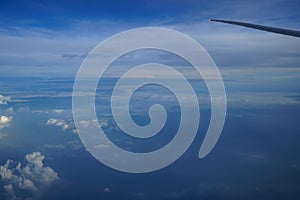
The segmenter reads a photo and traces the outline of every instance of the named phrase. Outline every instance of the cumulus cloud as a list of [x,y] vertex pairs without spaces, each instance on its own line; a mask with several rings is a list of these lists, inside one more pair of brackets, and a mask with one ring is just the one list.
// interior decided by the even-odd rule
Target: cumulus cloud
[[35,198],[55,181],[59,180],[58,174],[51,168],[47,166],[44,166],[43,160],[45,159],[45,156],[39,152],[35,152],[25,155],[25,163],[22,167],[22,162],[16,162],[12,160],[7,160],[3,166],[0,166],[0,171],[1,179],[4,184],[4,189],[7,193],[10,199],[28,199]]
[[53,112],[56,113],[61,113],[65,111],[64,109],[54,109]]
[[[10,126],[11,122],[13,117],[11,116],[4,115],[0,115],[0,130],[9,126]],[[10,100],[10,96],[6,96],[0,95],[0,105],[7,105],[7,104]],[[14,108],[10,107],[8,108],[3,112],[7,114],[9,114],[7,115],[13,114],[13,109]],[[1,139],[7,136],[6,134],[0,133],[0,139]]]
[[9,102],[11,97],[10,96],[6,96],[0,95],[0,105],[5,105]]
[[61,127],[63,131],[65,131],[72,128],[72,127],[71,123],[67,122],[64,120],[60,119],[50,118],[46,123],[47,125],[58,126],[56,127]]
[[0,129],[2,129],[9,126],[11,122],[12,118],[11,116],[6,116],[2,115],[1,117],[0,115]]

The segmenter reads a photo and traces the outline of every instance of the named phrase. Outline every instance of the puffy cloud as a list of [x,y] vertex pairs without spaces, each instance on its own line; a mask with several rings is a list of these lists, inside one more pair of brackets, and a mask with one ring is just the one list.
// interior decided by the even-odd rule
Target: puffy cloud
[[56,127],[60,127],[64,130],[62,131],[67,131],[65,130],[72,128],[71,124],[63,120],[59,119],[52,118],[48,120],[46,124],[49,125],[58,126]]
[[27,161],[27,162],[40,167],[43,167],[43,161],[45,157],[45,156],[40,153],[41,152],[34,152],[30,154],[27,154],[25,157]]
[[0,166],[0,171],[1,179],[4,183],[4,189],[8,194],[10,199],[23,199],[34,198],[42,192],[54,182],[59,180],[58,174],[50,167],[44,166],[43,161],[45,156],[39,152],[33,152],[25,156],[25,166],[22,166],[21,162],[16,162],[12,160],[7,160],[3,166]]
[[66,110],[60,109],[54,109],[53,112],[56,113],[61,113],[65,111]]
[[[0,114],[0,130],[9,126],[10,126],[10,124],[12,120],[12,116],[7,116],[3,115],[1,116]],[[1,139],[7,136],[6,134],[0,133],[0,139]]]
[[11,97],[10,96],[6,96],[0,95],[0,105],[5,105],[9,102]]
[[0,116],[0,129],[2,129],[9,126],[12,119],[12,117],[10,116],[6,116],[2,115],[4,116]]

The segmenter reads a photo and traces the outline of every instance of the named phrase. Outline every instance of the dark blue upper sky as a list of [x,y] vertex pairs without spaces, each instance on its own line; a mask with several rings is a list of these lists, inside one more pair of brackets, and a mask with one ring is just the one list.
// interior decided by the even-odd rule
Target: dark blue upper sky
[[70,1],[23,1],[1,1],[0,15],[2,27],[9,26],[35,26],[46,27],[52,29],[64,29],[69,27],[71,23],[77,20],[106,20],[127,23],[136,23],[140,25],[146,25],[150,23],[161,22],[174,24],[181,23],[188,23],[192,21],[198,21],[207,20],[214,17],[247,19],[248,20],[259,20],[263,19],[264,22],[268,22],[267,20],[280,22],[281,26],[285,22],[293,25],[299,21],[299,2],[295,0],[290,1],[274,0],[265,2],[259,1],[253,1],[249,2],[243,1],[231,1],[227,0],[223,1],[213,0],[214,1],[192,0],[182,1],[178,0],[170,1],[172,0],[160,1],[141,0],[123,1],[118,0],[102,1],[86,1],[82,0]]

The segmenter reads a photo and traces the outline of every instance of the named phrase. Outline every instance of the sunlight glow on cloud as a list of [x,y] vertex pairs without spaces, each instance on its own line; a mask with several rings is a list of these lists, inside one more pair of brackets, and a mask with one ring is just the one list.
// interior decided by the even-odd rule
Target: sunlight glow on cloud
[[12,117],[10,116],[4,116],[4,115],[0,117],[0,129],[2,129],[9,126],[12,119]]

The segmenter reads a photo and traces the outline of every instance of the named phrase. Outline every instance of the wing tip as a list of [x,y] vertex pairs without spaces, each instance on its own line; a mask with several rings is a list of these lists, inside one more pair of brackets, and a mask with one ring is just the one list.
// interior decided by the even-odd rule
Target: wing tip
[[213,22],[225,22],[225,20],[215,19],[211,19],[208,21]]

